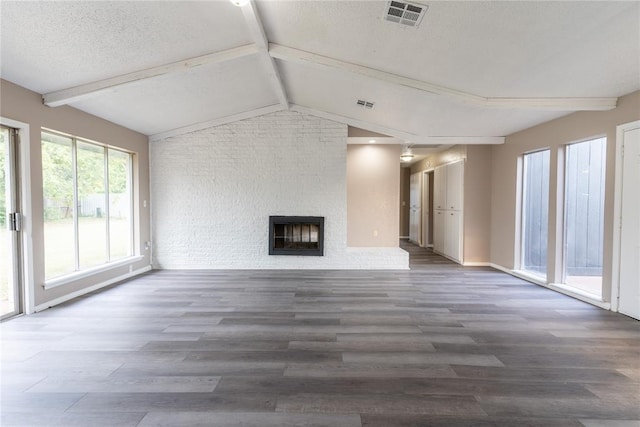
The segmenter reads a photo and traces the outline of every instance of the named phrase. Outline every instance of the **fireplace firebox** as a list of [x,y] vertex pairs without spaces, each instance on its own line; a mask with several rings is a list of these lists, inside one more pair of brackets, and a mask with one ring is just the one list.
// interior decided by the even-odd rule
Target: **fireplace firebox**
[[269,255],[291,255],[314,256],[323,256],[324,224],[324,217],[298,216],[269,216]]

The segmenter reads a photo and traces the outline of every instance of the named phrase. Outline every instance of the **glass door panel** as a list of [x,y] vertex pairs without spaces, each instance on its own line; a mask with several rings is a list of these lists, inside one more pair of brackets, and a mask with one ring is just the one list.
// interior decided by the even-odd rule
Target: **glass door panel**
[[523,186],[522,229],[522,236],[521,240],[522,248],[521,269],[529,273],[546,278],[547,272],[548,211],[549,193],[549,173],[550,151],[546,150],[524,155]]
[[74,167],[72,139],[68,137],[42,132],[42,158],[44,221],[45,278],[50,279],[77,271],[76,256],[77,248],[75,242],[76,231],[74,213]]
[[109,240],[110,252],[109,257],[111,262],[112,261],[133,255],[132,222],[132,205],[131,154],[109,149],[108,154],[109,209]]
[[21,309],[19,286],[19,243],[18,232],[14,229],[19,226],[21,217],[16,212],[18,204],[16,154],[16,131],[5,127],[0,127],[0,266],[0,318],[6,318],[20,313]]
[[602,281],[605,173],[606,137],[592,140],[573,144],[567,147],[565,179],[565,220],[564,283],[570,286],[600,298],[602,291]]
[[76,146],[77,172],[77,199],[79,262],[79,270],[97,266],[108,262],[107,226],[107,218],[108,214],[105,189],[105,148],[96,145],[78,141]]

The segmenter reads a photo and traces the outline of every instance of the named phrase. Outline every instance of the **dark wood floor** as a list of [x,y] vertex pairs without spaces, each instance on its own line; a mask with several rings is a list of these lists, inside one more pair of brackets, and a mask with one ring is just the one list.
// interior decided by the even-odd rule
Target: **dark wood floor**
[[32,316],[13,319],[2,324],[1,426],[332,426],[600,426],[623,427],[640,425],[640,324],[632,319],[594,307],[488,268],[463,268],[425,250],[404,243],[411,254],[411,272],[343,271],[157,271]]

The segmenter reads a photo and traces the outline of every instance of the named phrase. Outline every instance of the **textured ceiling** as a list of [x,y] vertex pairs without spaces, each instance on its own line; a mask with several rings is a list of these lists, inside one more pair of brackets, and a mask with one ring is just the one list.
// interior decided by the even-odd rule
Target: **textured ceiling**
[[115,76],[125,73],[160,65],[252,42],[241,14],[230,2],[179,2],[111,1],[105,2],[81,1],[17,2],[1,1],[1,29],[2,77],[40,93],[44,93]]
[[[420,142],[431,137],[500,137],[580,109],[570,102],[549,109],[530,102],[496,107],[482,104],[486,98],[614,98],[640,89],[640,2],[590,1],[551,2],[419,1],[430,6],[419,28],[401,26],[384,20],[385,1],[278,1],[258,0],[240,9],[226,0],[210,1],[0,2],[0,77],[45,95],[58,94],[64,103],[149,135],[176,133],[229,120],[237,120],[280,108],[296,108],[374,131]],[[230,59],[208,59],[195,67],[191,58],[248,46]],[[115,86],[108,79],[136,72],[141,74]],[[371,111],[355,106],[358,98],[376,102]],[[273,46],[294,48],[277,57]],[[69,89],[78,86],[80,97],[68,96]],[[184,60],[169,70],[162,66]],[[447,90],[466,92],[460,97]],[[269,54],[265,43],[274,43]],[[326,59],[331,65],[318,65]],[[414,79],[405,85],[403,78]],[[260,24],[266,39],[261,38]]]
[[222,117],[276,103],[276,98],[265,76],[265,72],[259,72],[263,67],[255,56],[247,56],[227,63],[200,66],[183,73],[169,75],[141,81],[125,88],[73,104],[77,108],[137,130],[145,134],[150,135],[194,123],[203,122],[216,117]]
[[[401,131],[409,131],[418,135],[441,136],[451,136],[452,131],[458,136],[503,136],[562,115],[562,112],[537,111],[518,109],[483,108],[466,104],[437,95],[426,93],[360,76],[331,70],[321,70],[278,61],[278,66],[286,83],[286,90],[290,100],[295,104],[354,118],[366,122],[370,122]],[[374,109],[365,109],[356,105],[357,98],[375,102]],[[328,87],[340,88],[340,91],[326,91]]]
[[[606,96],[626,94],[638,86],[640,39],[638,2],[619,2],[475,1],[465,2],[453,1],[437,2],[420,0],[429,8],[420,26],[414,29],[383,20],[384,2],[343,2],[339,1],[301,2],[279,1],[259,3],[258,6],[271,42],[486,96],[506,97],[533,96],[586,96]],[[609,75],[606,81],[593,81],[592,73]],[[618,63],[611,63],[625,58],[632,67],[626,70]],[[630,79],[634,71],[636,78]]]

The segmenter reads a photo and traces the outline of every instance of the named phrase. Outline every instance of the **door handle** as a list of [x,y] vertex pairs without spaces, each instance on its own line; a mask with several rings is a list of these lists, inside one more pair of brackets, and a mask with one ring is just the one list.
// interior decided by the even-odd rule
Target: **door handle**
[[21,231],[22,227],[22,217],[20,213],[15,212],[9,214],[9,222],[8,226],[10,231]]

